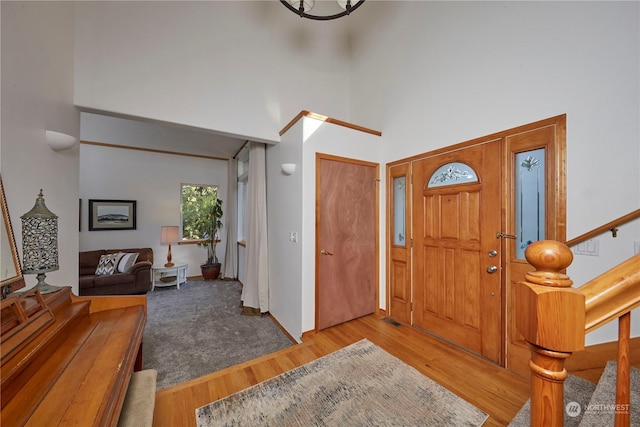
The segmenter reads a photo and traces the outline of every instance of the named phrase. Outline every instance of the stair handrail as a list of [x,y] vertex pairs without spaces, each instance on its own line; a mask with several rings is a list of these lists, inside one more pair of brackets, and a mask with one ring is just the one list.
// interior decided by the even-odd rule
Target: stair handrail
[[617,227],[621,225],[625,224],[635,219],[640,218],[640,209],[637,209],[612,221],[608,223],[598,227],[588,232],[576,237],[566,242],[566,246],[573,247],[578,244],[590,239],[607,231],[612,231],[615,237],[617,233]]
[[640,293],[637,288],[640,283],[640,253],[639,253],[583,285],[577,289],[585,296],[585,332],[588,333],[616,319],[640,306]]
[[[531,352],[529,364],[531,371],[531,426],[562,426],[564,415],[564,382],[568,374],[563,363],[574,352],[584,349],[585,334],[615,319],[619,319],[618,369],[616,397],[616,405],[629,405],[630,392],[629,343],[631,309],[640,306],[640,253],[579,288],[573,288],[571,279],[562,272],[572,263],[573,255],[568,246],[559,242],[546,240],[532,243],[525,252],[526,259],[537,270],[527,274],[524,282],[519,282],[515,288],[516,300],[516,326],[529,345]],[[627,411],[616,411],[615,426],[629,426],[631,414]]]

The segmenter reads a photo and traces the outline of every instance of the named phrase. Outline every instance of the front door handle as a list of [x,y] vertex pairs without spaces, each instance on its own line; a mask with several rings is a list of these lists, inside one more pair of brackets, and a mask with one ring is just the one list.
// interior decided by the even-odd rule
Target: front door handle
[[491,274],[495,273],[498,269],[498,267],[494,265],[490,265],[486,270],[489,274]]
[[332,256],[335,255],[331,252],[323,250],[322,250],[319,252],[323,255],[327,255]]

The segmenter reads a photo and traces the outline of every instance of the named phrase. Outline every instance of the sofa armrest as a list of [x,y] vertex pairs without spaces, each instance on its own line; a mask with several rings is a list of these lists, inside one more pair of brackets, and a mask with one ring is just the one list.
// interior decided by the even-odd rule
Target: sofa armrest
[[140,261],[133,265],[129,273],[135,276],[134,293],[144,293],[148,292],[151,288],[151,269],[152,263],[149,261]]
[[137,262],[132,266],[128,272],[128,273],[136,275],[139,271],[150,270],[152,265],[152,263],[148,261],[140,261],[138,262]]

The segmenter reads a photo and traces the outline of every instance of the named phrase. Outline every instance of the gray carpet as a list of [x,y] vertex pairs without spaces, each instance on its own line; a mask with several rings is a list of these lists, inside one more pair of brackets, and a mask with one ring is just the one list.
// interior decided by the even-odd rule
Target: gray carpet
[[143,356],[143,368],[158,370],[157,389],[160,390],[287,347],[293,344],[269,316],[242,316],[240,307],[241,285],[237,281],[188,281],[178,290],[174,287],[157,288],[147,294],[148,316],[147,323],[144,333]]
[[630,371],[631,381],[630,402],[630,408],[615,408],[615,395],[617,368],[617,363],[613,361],[609,361],[599,381],[588,405],[585,409],[581,425],[584,426],[614,426],[615,410],[621,410],[630,411],[630,426],[640,426],[640,370],[632,367]]
[[200,427],[245,426],[281,427],[334,426],[481,426],[489,416],[477,408],[379,347],[365,339],[349,346],[244,390],[197,409],[196,414],[196,424]]

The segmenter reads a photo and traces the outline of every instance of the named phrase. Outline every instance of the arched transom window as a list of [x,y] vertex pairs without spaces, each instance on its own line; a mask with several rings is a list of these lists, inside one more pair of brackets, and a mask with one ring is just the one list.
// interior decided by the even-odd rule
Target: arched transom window
[[466,164],[458,162],[452,162],[444,165],[439,168],[433,173],[428,182],[427,188],[431,188],[449,185],[460,184],[474,182],[478,182],[478,178],[477,174],[473,168]]

